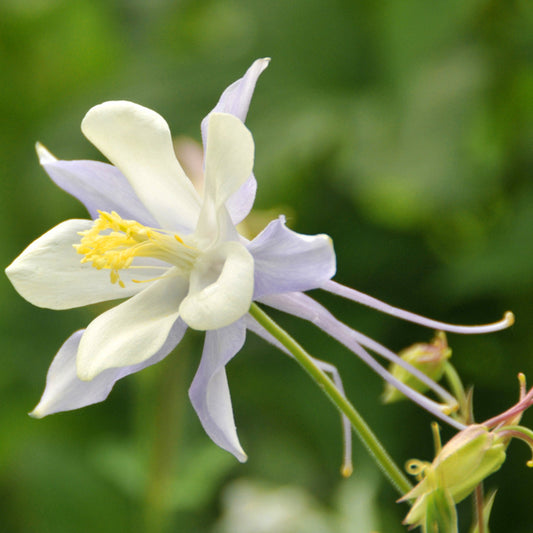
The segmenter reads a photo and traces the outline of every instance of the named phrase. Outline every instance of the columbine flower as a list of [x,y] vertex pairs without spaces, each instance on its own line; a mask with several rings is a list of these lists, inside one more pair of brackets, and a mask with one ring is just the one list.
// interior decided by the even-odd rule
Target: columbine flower
[[[85,204],[93,220],[66,220],[32,243],[5,271],[20,294],[34,305],[55,309],[67,309],[113,299],[131,297],[93,320],[86,329],[75,332],[62,346],[51,364],[42,398],[31,414],[37,417],[81,407],[104,400],[118,379],[163,360],[180,341],[188,327],[206,332],[202,359],[188,394],[204,428],[213,441],[242,460],[246,460],[236,432],[225,367],[243,345],[247,328],[279,347],[279,343],[247,313],[252,299],[309,320],[340,341],[411,399],[457,427],[463,426],[445,416],[454,400],[448,392],[386,348],[345,325],[301,291],[320,288],[432,328],[466,333],[492,331],[509,325],[509,318],[496,324],[475,328],[450,326],[398,310],[330,280],[335,272],[335,257],[330,237],[300,235],[287,228],[283,216],[273,221],[252,242],[239,235],[235,227],[250,211],[255,197],[256,182],[252,173],[254,147],[251,135],[243,124],[257,80],[269,60],[257,60],[242,78],[228,87],[213,110],[204,120],[201,128],[205,154],[203,192],[197,192],[175,158],[169,127],[162,117],[153,111],[129,102],[107,102],[91,109],[82,122],[82,132],[114,165],[91,161],[60,161],[38,144],[39,160],[54,182]],[[387,372],[370,356],[365,347],[404,367],[445,400],[445,407],[424,397]],[[335,367],[319,362],[320,367],[331,374],[338,387],[343,390]],[[348,455],[350,431],[345,419],[344,428]]]
[[251,243],[242,238],[234,228],[252,208],[256,186],[252,170],[255,149],[251,134],[243,124],[256,81],[269,62],[261,59],[253,64],[244,77],[230,86],[201,125],[205,151],[205,180],[203,197],[198,194],[175,158],[168,124],[155,112],[130,102],[107,102],[91,109],[82,122],[82,132],[114,165],[90,161],[58,161],[40,144],[37,148],[42,165],[57,184],[83,202],[94,220],[69,220],[60,224],[32,243],[5,271],[19,293],[34,305],[55,309],[66,309],[118,298],[132,297],[96,318],[85,330],[74,333],[59,350],[48,372],[46,390],[31,415],[38,417],[103,401],[117,380],[161,360],[179,343],[187,327],[207,331],[202,359],[190,390],[190,398],[209,436],[241,460],[246,459],[236,434],[225,371],[225,366],[244,344],[248,309],[254,297],[285,291],[315,289],[335,273],[335,257],[329,236],[302,236],[288,229],[283,218],[274,221]]

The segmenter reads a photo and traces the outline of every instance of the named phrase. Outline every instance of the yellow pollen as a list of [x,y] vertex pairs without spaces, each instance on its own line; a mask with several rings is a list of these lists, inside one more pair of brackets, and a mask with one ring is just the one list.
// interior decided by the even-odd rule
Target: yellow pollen
[[[184,243],[183,239],[178,235],[147,227],[133,220],[122,219],[116,212],[107,212],[99,211],[99,218],[95,220],[92,227],[88,230],[78,233],[82,237],[80,243],[73,245],[77,252],[85,257],[81,258],[82,263],[90,262],[95,269],[110,269],[110,283],[117,283],[124,288],[125,284],[120,278],[119,271],[131,267],[135,257],[148,257],[157,259],[178,267],[183,271],[189,271],[198,253],[195,248]],[[152,281],[159,278],[153,278],[145,281]]]

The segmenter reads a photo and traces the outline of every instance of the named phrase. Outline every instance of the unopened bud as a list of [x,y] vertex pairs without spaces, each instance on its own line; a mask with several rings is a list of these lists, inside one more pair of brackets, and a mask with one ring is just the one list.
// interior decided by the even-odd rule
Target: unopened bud
[[457,514],[455,504],[448,491],[438,488],[428,494],[425,499],[424,506],[425,510],[422,527],[424,532],[435,532],[458,533],[457,520]]
[[[399,355],[402,359],[420,371],[434,381],[438,381],[442,378],[445,368],[446,361],[450,358],[452,352],[448,345],[444,332],[438,332],[431,343],[417,343],[401,351]],[[400,381],[416,391],[423,393],[428,390],[428,386],[415,377],[407,370],[395,363],[389,367],[389,372]],[[392,403],[406,398],[402,393],[389,383],[386,383],[384,392],[382,398],[385,403]]]
[[408,500],[415,499],[412,509],[405,519],[405,523],[411,525],[422,525],[428,518],[428,513],[436,513],[436,509],[442,510],[442,506],[435,507],[436,502],[444,503],[443,494],[447,495],[456,504],[472,493],[477,485],[491,474],[499,470],[506,457],[506,443],[504,438],[481,425],[471,425],[453,437],[440,451],[432,463],[424,467],[423,474],[423,479],[409,492],[401,500]]

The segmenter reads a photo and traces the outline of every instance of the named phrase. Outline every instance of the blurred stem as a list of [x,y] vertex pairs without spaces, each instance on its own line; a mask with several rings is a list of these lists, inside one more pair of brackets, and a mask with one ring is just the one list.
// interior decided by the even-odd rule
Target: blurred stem
[[[175,472],[175,466],[178,454],[182,424],[183,412],[185,403],[187,355],[189,352],[187,339],[183,339],[179,346],[179,353],[171,353],[163,364],[158,364],[155,377],[151,384],[153,392],[153,407],[151,411],[151,439],[149,450],[148,467],[144,505],[144,530],[148,533],[164,533],[170,529],[172,514],[172,508],[169,501],[169,496]],[[140,421],[140,431],[146,430],[149,420]]]
[[297,361],[325,393],[339,411],[349,419],[356,434],[365,446],[376,463],[396,490],[402,495],[411,490],[412,486],[401,470],[395,463],[371,429],[354,407],[337,388],[329,377],[317,367],[309,353],[295,340],[254,303],[249,312],[252,317],[282,344],[294,357]]
[[475,512],[477,519],[477,526],[478,528],[477,533],[485,533],[485,528],[484,505],[484,490],[482,482],[477,485],[475,490],[474,497]]
[[468,406],[465,390],[460,377],[453,365],[448,360],[445,364],[444,370],[446,378],[450,386],[452,394],[456,399],[459,405],[459,413],[461,421],[466,424],[471,423]]

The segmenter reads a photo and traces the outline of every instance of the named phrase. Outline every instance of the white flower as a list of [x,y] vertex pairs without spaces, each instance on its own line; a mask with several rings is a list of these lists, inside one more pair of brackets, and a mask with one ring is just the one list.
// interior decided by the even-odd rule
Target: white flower
[[335,273],[335,259],[331,239],[325,235],[307,236],[297,234],[286,228],[284,218],[273,221],[252,243],[240,236],[234,226],[248,214],[254,202],[256,183],[253,174],[254,146],[252,136],[243,124],[257,78],[267,65],[269,60],[257,60],[243,77],[226,89],[215,109],[202,121],[205,179],[203,197],[198,194],[175,158],[169,126],[156,112],[129,102],[107,102],[90,109],[82,123],[82,132],[114,165],[91,161],[59,161],[39,144],[37,150],[43,167],[57,184],[83,202],[94,220],[67,220],[34,241],[5,271],[18,292],[34,305],[54,309],[66,309],[118,298],[131,298],[95,318],[84,331],[75,332],[60,349],[49,369],[45,391],[32,416],[42,417],[55,412],[73,409],[104,400],[117,380],[163,359],[180,341],[187,327],[206,331],[204,352],[189,395],[204,427],[214,441],[243,461],[246,457],[237,438],[225,370],[225,366],[244,344],[246,327],[252,318],[245,317],[254,297],[317,288]]
[[[447,416],[442,405],[416,392],[390,374],[369,353],[367,349],[402,366],[451,405],[455,400],[448,392],[386,348],[341,322],[303,291],[319,288],[430,328],[463,333],[478,333],[499,330],[513,322],[511,314],[496,324],[478,327],[449,326],[390,306],[331,280],[336,267],[332,241],[327,235],[304,236],[287,229],[283,216],[273,221],[251,242],[240,236],[235,227],[252,209],[257,184],[252,173],[254,150],[252,136],[243,124],[257,80],[269,60],[260,58],[242,77],[225,90],[216,106],[201,125],[205,156],[203,193],[199,195],[175,158],[169,126],[158,113],[129,102],[107,102],[91,109],[82,122],[82,132],[112,163],[58,160],[41,145],[36,146],[41,163],[53,181],[84,204],[93,220],[66,220],[32,243],[5,271],[17,291],[32,304],[52,309],[67,309],[104,301],[129,297],[69,337],[57,353],[48,372],[45,390],[32,415],[39,418],[60,411],[71,410],[105,400],[117,380],[162,360],[178,345],[188,327],[206,331],[202,357],[188,394],[204,428],[214,442],[243,461],[246,457],[237,437],[225,367],[244,344],[247,328],[283,350],[282,345],[247,313],[254,300],[312,322],[347,347],[397,389],[429,411],[459,428],[464,427]],[[344,417],[345,465],[349,472],[350,428]],[[315,361],[325,371],[329,373],[342,393],[342,385],[336,369],[327,363]]]

